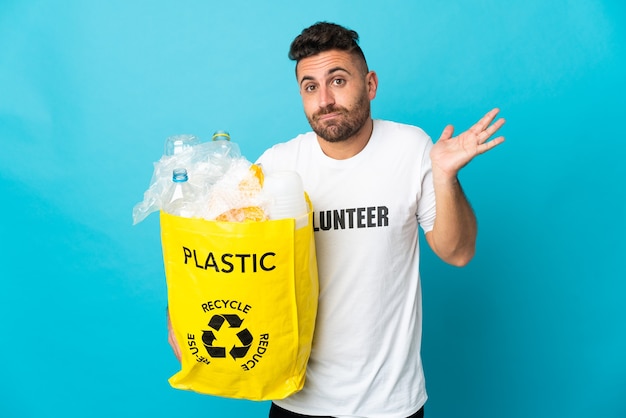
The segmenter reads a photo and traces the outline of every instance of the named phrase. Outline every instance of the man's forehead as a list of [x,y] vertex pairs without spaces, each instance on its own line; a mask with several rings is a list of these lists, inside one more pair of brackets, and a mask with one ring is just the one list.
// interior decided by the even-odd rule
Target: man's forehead
[[357,65],[355,57],[351,54],[345,51],[332,50],[327,51],[302,59],[297,63],[296,70],[296,75],[299,82],[305,78],[312,78],[317,79],[338,71],[344,71],[350,73],[355,71]]

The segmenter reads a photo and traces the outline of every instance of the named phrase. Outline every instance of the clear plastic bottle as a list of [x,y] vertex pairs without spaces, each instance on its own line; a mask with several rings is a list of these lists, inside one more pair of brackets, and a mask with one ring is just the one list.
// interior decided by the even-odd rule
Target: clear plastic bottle
[[213,134],[212,141],[201,144],[204,161],[207,165],[202,177],[209,183],[214,183],[224,176],[231,166],[233,162],[241,157],[240,149],[236,143],[231,142],[229,133],[225,131],[217,131]]
[[239,147],[236,143],[231,142],[230,134],[226,131],[221,130],[214,133],[212,137],[212,142],[210,146],[210,150],[209,159],[211,163],[218,165],[223,165],[225,161],[231,162],[232,159],[241,157],[241,153]]
[[200,142],[196,136],[192,135],[175,135],[167,138],[165,143],[164,150],[164,156],[173,156],[181,154],[185,150],[192,147]]
[[188,180],[188,174],[186,168],[178,168],[173,170],[171,184],[164,194],[162,208],[162,210],[170,214],[178,216],[190,218],[196,216],[196,211],[198,194],[196,189]]

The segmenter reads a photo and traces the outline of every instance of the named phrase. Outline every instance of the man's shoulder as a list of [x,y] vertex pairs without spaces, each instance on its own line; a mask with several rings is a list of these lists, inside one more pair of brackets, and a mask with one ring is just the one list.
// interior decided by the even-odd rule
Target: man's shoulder
[[374,119],[376,129],[377,128],[385,134],[402,135],[417,137],[430,140],[430,138],[426,132],[421,128],[415,125],[399,122],[389,120],[379,119]]
[[287,158],[292,159],[298,154],[310,148],[315,142],[316,137],[314,132],[306,132],[298,135],[288,141],[277,143],[266,150],[259,159],[259,162],[270,162],[267,160],[282,160]]
[[402,149],[408,152],[412,150],[420,152],[431,147],[433,143],[429,135],[421,128],[417,126],[393,121],[376,119],[375,122],[374,133],[378,143],[384,143],[386,147],[393,143],[393,147]]
[[293,146],[298,146],[298,145],[310,143],[316,139],[315,133],[311,131],[299,134],[295,137],[289,140],[275,144],[273,147],[277,147],[281,148]]
[[282,142],[277,143],[268,149],[268,151],[277,152],[292,152],[295,150],[305,146],[310,146],[314,142],[316,137],[314,132],[307,132],[298,135],[292,139]]

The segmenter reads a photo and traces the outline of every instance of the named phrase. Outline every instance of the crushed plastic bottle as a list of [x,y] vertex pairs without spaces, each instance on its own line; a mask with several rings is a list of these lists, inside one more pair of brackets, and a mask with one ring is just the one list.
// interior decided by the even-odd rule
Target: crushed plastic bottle
[[239,147],[236,143],[231,142],[230,134],[226,131],[216,131],[212,137],[212,142],[208,144],[209,154],[209,162],[212,164],[223,167],[225,163],[241,157],[241,153]]
[[194,186],[188,182],[188,174],[186,168],[178,168],[173,170],[171,184],[169,188],[165,193],[162,202],[162,210],[170,214],[178,216],[190,218],[195,217],[198,193]]
[[[151,213],[159,210],[185,217],[198,217],[210,220],[214,220],[223,213],[233,209],[237,210],[246,207],[258,207],[264,210],[267,205],[266,199],[260,187],[263,178],[251,179],[250,162],[243,157],[237,143],[231,141],[230,134],[226,131],[215,131],[211,141],[203,141],[193,135],[178,135],[167,138],[164,145],[164,154],[154,165],[154,169],[149,188],[145,191],[143,200],[133,207],[133,224],[139,223]],[[181,193],[186,197],[182,202],[176,199]],[[252,188],[253,183],[258,186]]]
[[177,135],[175,136],[171,136],[167,138],[165,143],[164,150],[164,156],[173,156],[182,154],[186,150],[200,143],[199,138],[193,135]]

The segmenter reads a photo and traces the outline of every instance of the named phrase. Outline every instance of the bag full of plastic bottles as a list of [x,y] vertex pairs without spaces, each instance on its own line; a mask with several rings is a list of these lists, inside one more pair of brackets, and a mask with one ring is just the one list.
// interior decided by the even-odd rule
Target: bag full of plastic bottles
[[132,210],[135,225],[153,212],[159,211],[169,313],[174,334],[181,352],[181,368],[168,381],[175,388],[218,396],[256,400],[282,399],[302,388],[311,347],[317,310],[318,279],[312,220],[312,207],[296,172],[264,173],[263,168],[247,161],[225,132],[216,132],[212,141],[204,142],[191,134],[168,138],[163,156],[154,166],[153,176],[143,199]]

